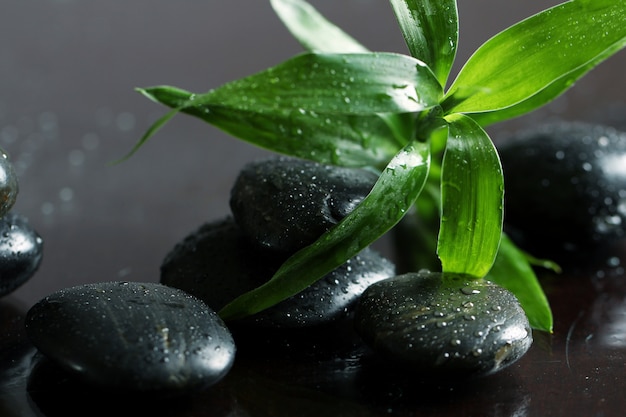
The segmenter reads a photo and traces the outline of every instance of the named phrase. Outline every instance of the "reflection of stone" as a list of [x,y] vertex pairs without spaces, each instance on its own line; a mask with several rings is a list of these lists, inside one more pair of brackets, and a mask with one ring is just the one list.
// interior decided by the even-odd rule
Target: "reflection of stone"
[[623,294],[618,297],[613,296],[605,297],[598,297],[594,310],[596,310],[594,315],[599,319],[597,335],[599,342],[602,346],[613,348],[626,348],[626,299]]
[[29,343],[23,330],[23,309],[9,301],[6,297],[0,303],[0,329],[2,329],[2,336],[0,342],[0,415],[4,417],[27,417],[36,416],[28,402],[26,391],[26,380],[30,371],[32,357],[35,351],[34,347]]
[[0,371],[0,414],[4,417],[29,417],[38,415],[32,409],[28,398],[26,384],[27,378],[31,368],[31,364],[35,349],[31,346],[20,348],[20,357],[10,362],[9,366],[5,367],[6,363],[3,363],[3,367]]
[[626,249],[626,241],[620,241],[615,244],[607,245],[599,251],[597,263],[598,267],[594,271],[591,282],[596,293],[590,309],[588,326],[593,333],[587,337],[588,341],[593,339],[603,347],[616,348],[626,348],[626,277],[624,269],[624,261],[621,256]]

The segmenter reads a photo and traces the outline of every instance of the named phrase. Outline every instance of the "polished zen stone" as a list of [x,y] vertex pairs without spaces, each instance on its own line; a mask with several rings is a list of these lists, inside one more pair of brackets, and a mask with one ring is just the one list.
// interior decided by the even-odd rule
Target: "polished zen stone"
[[30,279],[38,269],[41,263],[43,256],[43,241],[39,234],[34,230],[27,219],[23,216],[14,212],[10,212],[0,219],[0,296],[9,294]]
[[[251,244],[231,217],[203,225],[175,246],[165,258],[161,267],[161,283],[181,289],[202,299],[213,309],[217,311],[238,296],[261,285],[271,278],[275,272],[286,259],[285,255],[280,256]],[[372,249],[366,248],[362,252],[303,291],[245,320],[238,324],[284,328],[313,326],[338,320],[350,314],[357,299],[370,284],[395,275],[395,265]]]
[[626,134],[607,126],[570,122],[560,122],[541,125],[519,131],[507,138],[501,138],[497,143],[503,167],[506,193],[505,205],[505,223],[511,235],[527,249],[536,253],[540,247],[540,254],[555,251],[555,247],[574,249],[592,245],[612,239],[626,238]]
[[42,299],[28,311],[25,321],[27,335],[40,352],[52,361],[81,380],[95,385],[122,391],[153,392],[176,394],[202,389],[214,384],[225,376],[234,361],[235,347],[231,334],[217,314],[197,298],[176,289],[155,283],[117,282],[105,282],[82,285],[61,290]]
[[422,375],[442,377],[475,377],[494,373],[510,365],[522,357],[532,344],[532,334],[527,317],[512,293],[488,281],[480,280],[470,280],[460,275],[448,275],[444,278],[438,273],[421,271],[417,273],[409,273],[378,282],[367,289],[360,299],[355,312],[355,328],[362,338],[376,353],[390,362]]
[[314,242],[317,238],[350,213],[368,194],[378,178],[376,174],[368,170],[324,165],[310,161],[286,157],[276,157],[247,164],[241,171],[231,191],[230,205],[233,216],[244,232],[262,246],[280,251],[293,252]]
[[17,198],[19,190],[17,175],[11,162],[7,154],[0,148],[0,218],[6,215],[13,206]]

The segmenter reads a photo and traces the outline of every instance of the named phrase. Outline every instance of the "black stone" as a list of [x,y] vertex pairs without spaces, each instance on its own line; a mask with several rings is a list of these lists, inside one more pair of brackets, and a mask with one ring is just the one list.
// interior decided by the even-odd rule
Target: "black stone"
[[375,173],[364,169],[339,167],[288,157],[276,157],[250,163],[242,169],[232,189],[230,202],[231,210],[236,221],[247,235],[264,247],[279,251],[294,252],[314,242],[317,238],[350,213],[365,197],[370,191],[378,177]]
[[545,250],[557,252],[563,249],[575,250],[595,245],[606,240],[624,238],[626,231],[626,134],[606,126],[572,122],[562,122],[542,125],[520,131],[508,138],[504,138],[496,142],[501,158],[505,181],[505,224],[510,235],[522,246],[534,252],[549,253]]
[[[201,299],[217,312],[236,297],[261,285],[270,279],[287,257],[263,249],[251,243],[231,217],[205,224],[174,247],[165,258],[161,266],[161,283],[181,289]],[[292,328],[318,325],[341,319],[350,314],[357,299],[367,286],[377,281],[395,275],[395,267],[392,263],[373,250],[366,248],[362,252],[303,291],[237,324],[285,328]]]
[[422,375],[432,375],[443,378],[454,377],[476,377],[494,373],[522,358],[532,343],[532,333],[526,316],[515,297],[508,291],[488,281],[480,280],[471,280],[459,275],[446,275],[444,279],[440,273],[422,271],[397,276],[374,284],[365,291],[357,305],[355,313],[355,328],[364,340],[376,353],[390,362]]
[[218,311],[238,296],[261,285],[269,279],[286,259],[286,255],[280,255],[260,249],[249,241],[231,217],[205,223],[176,244],[165,257],[160,268],[160,283],[181,289],[201,299],[214,310]]
[[234,360],[235,348],[231,334],[217,314],[197,298],[179,290],[155,283],[117,282],[104,282],[73,287],[55,292],[36,303],[27,313],[25,323],[28,337],[42,354],[72,375],[91,384],[120,391],[155,392],[170,394],[186,393],[213,385],[226,375]]
[[39,234],[33,229],[27,219],[23,215],[11,212],[0,219],[0,297],[12,292],[31,278],[39,268],[43,257],[43,241]]
[[13,166],[4,150],[0,149],[0,218],[6,215],[14,205],[19,191],[18,181],[16,173]]

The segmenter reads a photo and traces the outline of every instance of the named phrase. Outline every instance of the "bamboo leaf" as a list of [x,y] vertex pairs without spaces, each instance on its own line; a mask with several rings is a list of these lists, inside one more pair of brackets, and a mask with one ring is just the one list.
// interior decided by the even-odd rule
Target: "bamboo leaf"
[[[520,105],[513,114],[529,111],[548,101],[564,91],[573,82],[596,65],[621,49],[626,45],[626,2],[610,0],[572,0],[539,13],[501,32],[482,45],[469,59],[448,91],[442,105],[446,113],[470,113],[489,112]],[[520,104],[527,100],[531,103]],[[496,118],[502,120],[505,116]]]
[[[415,115],[437,105],[444,92],[428,67],[414,58],[397,54],[369,54],[303,54],[267,70],[227,84],[203,94],[196,94],[173,87],[161,86],[137,90],[148,98],[176,110],[199,118],[239,138],[267,149],[320,162],[349,166],[368,166],[383,167],[407,141],[402,133],[414,130]],[[130,153],[135,151],[153,135],[169,117],[157,121]]]
[[304,0],[271,0],[271,5],[276,13],[291,33],[300,43],[307,50],[316,52],[337,53],[349,53],[353,52],[360,53],[369,51],[365,47],[341,29],[329,21],[323,16],[312,6]]
[[412,56],[426,63],[433,71],[442,86],[445,86],[456,55],[458,40],[458,16],[456,0],[391,0],[391,4],[410,52]]
[[449,125],[449,133],[443,160],[441,178],[441,186],[442,212],[437,251],[442,263],[443,272],[466,274],[480,279],[489,272],[497,253],[502,231],[503,213],[503,175],[499,158],[491,140],[485,131],[468,116],[457,114],[447,118]]
[[[384,167],[400,148],[407,143],[405,131],[392,132],[390,122],[380,114],[364,115],[319,114],[302,110],[292,110],[268,115],[250,111],[235,110],[217,105],[207,106],[193,106],[194,93],[167,86],[143,89],[139,91],[152,100],[184,113],[198,118],[232,135],[256,146],[276,152],[330,164],[346,166],[361,166]],[[395,125],[404,125],[409,132],[417,115],[408,113],[403,115],[391,115]],[[134,147],[133,152],[146,142],[157,129],[150,129]],[[161,125],[164,120],[160,119],[156,123]]]
[[438,105],[443,95],[441,87],[429,68],[419,60],[405,55],[390,53],[340,54],[325,54],[305,53],[292,58],[274,67],[242,79],[233,81],[207,93],[196,95],[194,106],[220,105],[236,110],[251,111],[268,114],[301,109],[327,114],[361,114],[418,112]]
[[532,327],[541,331],[553,332],[553,318],[548,300],[533,270],[524,253],[518,249],[507,235],[503,233],[499,251],[493,266],[486,278],[509,290],[517,297],[527,316]]

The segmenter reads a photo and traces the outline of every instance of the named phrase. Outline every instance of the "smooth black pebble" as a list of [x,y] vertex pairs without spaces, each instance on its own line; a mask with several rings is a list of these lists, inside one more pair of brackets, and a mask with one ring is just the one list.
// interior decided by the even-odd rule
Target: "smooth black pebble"
[[230,206],[233,216],[244,232],[263,247],[285,252],[294,252],[312,243],[321,235],[348,215],[368,194],[378,178],[377,174],[364,169],[332,166],[290,157],[276,157],[249,163],[241,170],[231,190]]
[[52,361],[81,380],[99,386],[122,391],[153,392],[176,394],[200,390],[212,385],[224,377],[234,362],[235,346],[231,334],[217,314],[199,299],[180,290],[155,283],[119,282],[103,282],[72,287],[55,292],[36,303],[28,312],[25,321],[27,335],[38,350]]
[[34,230],[25,216],[11,212],[0,218],[0,296],[6,295],[12,292],[31,278],[39,268],[43,257],[43,241],[39,234]]
[[[161,266],[161,283],[181,289],[202,299],[213,309],[217,311],[238,296],[259,286],[269,280],[287,258],[268,251],[250,243],[246,236],[231,217],[205,224],[189,235],[169,252]],[[338,320],[349,315],[357,299],[370,284],[395,275],[395,265],[372,249],[367,248],[360,253],[301,292],[238,323],[242,324],[278,328],[294,328],[318,325]]]
[[542,253],[561,252],[590,246],[611,239],[626,238],[626,134],[610,127],[577,122],[561,122],[542,125],[519,131],[510,137],[501,139],[496,142],[503,167],[505,183],[505,224],[510,235],[524,248]]
[[378,282],[369,287],[361,297],[355,311],[355,329],[373,350],[386,360],[418,374],[444,378],[455,377],[476,377],[492,374],[510,365],[522,357],[532,344],[532,332],[526,315],[512,293],[488,281],[480,280],[471,280],[459,275],[443,275],[423,270],[418,273],[409,273]]
[[11,209],[16,201],[19,190],[19,188],[17,176],[13,166],[7,154],[0,147],[0,218],[6,215]]

